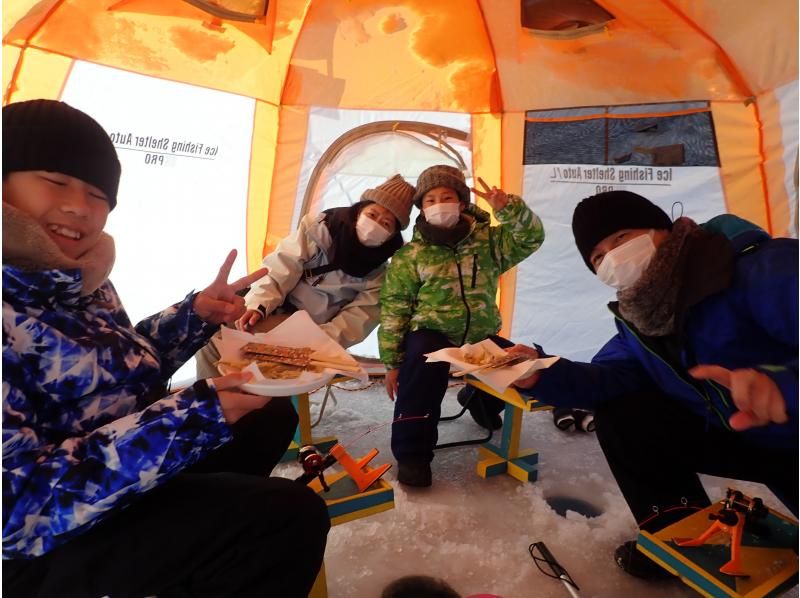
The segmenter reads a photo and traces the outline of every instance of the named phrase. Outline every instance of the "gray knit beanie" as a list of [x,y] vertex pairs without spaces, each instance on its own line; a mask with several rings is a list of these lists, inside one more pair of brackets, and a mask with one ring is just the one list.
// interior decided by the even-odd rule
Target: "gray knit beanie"
[[464,174],[460,169],[447,165],[435,165],[426,169],[419,175],[413,202],[419,209],[422,199],[427,192],[438,187],[447,187],[456,191],[462,203],[466,204],[470,204],[470,191],[466,184]]
[[100,189],[107,197],[112,210],[116,204],[121,168],[114,146],[105,130],[90,116],[60,101],[38,99],[9,104],[2,109],[2,144],[3,148],[2,175],[4,179],[9,173],[40,170],[61,173],[81,180]]
[[394,214],[400,225],[400,229],[404,230],[409,224],[413,196],[415,190],[413,186],[403,179],[402,175],[396,174],[380,185],[374,188],[368,189],[362,194],[361,199],[371,201],[384,207]]

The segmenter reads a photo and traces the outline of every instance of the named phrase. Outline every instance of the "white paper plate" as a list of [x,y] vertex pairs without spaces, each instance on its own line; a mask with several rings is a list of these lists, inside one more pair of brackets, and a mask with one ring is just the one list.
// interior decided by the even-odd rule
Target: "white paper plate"
[[[320,372],[303,372],[298,378],[282,379],[274,379],[266,378],[261,381],[241,385],[240,388],[245,391],[257,395],[275,397],[296,395],[315,390],[325,385],[336,375],[327,371]],[[218,368],[223,375],[237,372],[238,370],[221,364]]]

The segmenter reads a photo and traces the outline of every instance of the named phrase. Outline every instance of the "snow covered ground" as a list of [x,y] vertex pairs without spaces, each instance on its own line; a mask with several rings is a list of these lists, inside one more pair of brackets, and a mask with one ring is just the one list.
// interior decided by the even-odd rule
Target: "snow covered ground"
[[[636,535],[636,526],[607,466],[594,434],[563,432],[554,427],[550,412],[524,414],[522,447],[539,450],[539,481],[525,485],[504,474],[485,480],[475,474],[476,447],[453,448],[438,452],[433,463],[434,487],[427,489],[406,488],[396,482],[394,466],[384,477],[394,486],[395,509],[335,527],[330,532],[325,560],[330,598],[376,598],[387,583],[406,574],[426,574],[443,578],[464,596],[489,592],[507,598],[569,596],[562,583],[540,574],[528,553],[530,543],[542,540],[580,586],[581,597],[680,597],[696,595],[680,582],[646,583],[623,573],[612,560],[615,547]],[[364,390],[335,389],[337,405],[329,403],[321,423],[314,430],[314,437],[334,435],[357,457],[376,446],[381,452],[372,463],[392,463],[389,426],[383,427],[352,443],[361,433],[392,420],[393,408],[380,381]],[[711,499],[722,498],[729,483],[749,495],[762,497],[768,506],[787,512],[765,486],[705,477],[704,482]],[[461,419],[440,424],[440,442],[481,436],[481,430],[466,413]],[[547,502],[558,496],[585,501],[602,513],[590,518],[569,510],[561,517]],[[450,387],[442,407],[445,415],[456,413],[460,409],[454,397],[461,384]],[[295,477],[301,472],[296,464],[280,465],[273,475]],[[314,421],[323,392],[311,394]],[[799,596],[796,588],[785,595]]]

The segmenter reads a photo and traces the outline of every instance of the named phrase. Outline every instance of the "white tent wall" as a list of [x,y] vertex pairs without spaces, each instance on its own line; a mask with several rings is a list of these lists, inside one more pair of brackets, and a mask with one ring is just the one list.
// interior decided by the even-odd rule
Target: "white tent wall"
[[[112,137],[123,169],[117,207],[110,215],[106,229],[116,243],[116,262],[112,279],[134,323],[182,299],[192,289],[200,290],[212,281],[230,249],[236,248],[239,254],[230,275],[232,280],[245,274],[245,227],[254,99],[153,78],[76,61],[61,97],[64,101],[93,115]],[[194,375],[193,359],[180,370],[175,379],[182,380]]]
[[783,175],[775,186],[780,188],[781,184],[787,198],[786,204],[788,213],[783,214],[785,226],[776,231],[776,235],[785,234],[797,238],[798,233],[798,108],[800,101],[798,94],[798,81],[794,81],[775,90],[774,94],[779,108],[779,137],[776,145],[776,151],[782,157]]

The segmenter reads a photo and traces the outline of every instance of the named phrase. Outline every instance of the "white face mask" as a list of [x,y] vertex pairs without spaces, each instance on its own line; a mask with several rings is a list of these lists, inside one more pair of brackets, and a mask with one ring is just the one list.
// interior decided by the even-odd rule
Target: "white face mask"
[[359,241],[364,245],[368,247],[376,247],[381,245],[394,234],[375,221],[364,214],[360,214],[356,223],[356,230]]
[[426,220],[432,225],[444,228],[452,228],[459,222],[461,211],[460,206],[460,202],[451,202],[449,203],[439,203],[429,207],[424,208],[423,212]]
[[633,285],[640,277],[651,261],[656,251],[653,241],[653,230],[647,234],[643,234],[628,241],[610,251],[606,254],[597,270],[597,276],[604,283],[619,290],[623,290]]

